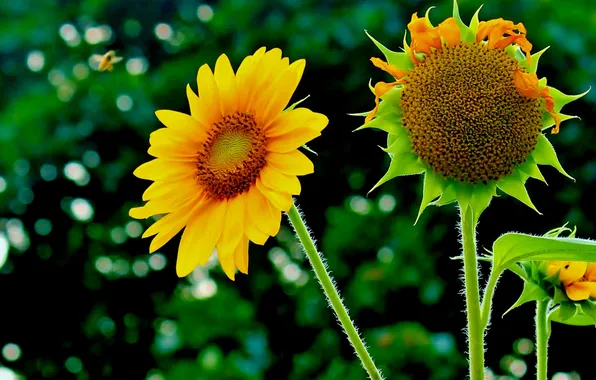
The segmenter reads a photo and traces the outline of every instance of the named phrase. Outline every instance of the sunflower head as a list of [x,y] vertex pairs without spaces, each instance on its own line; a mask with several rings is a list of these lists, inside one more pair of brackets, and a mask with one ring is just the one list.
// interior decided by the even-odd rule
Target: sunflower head
[[560,113],[562,106],[586,94],[571,96],[547,85],[545,78],[539,80],[536,74],[539,59],[546,49],[530,55],[532,45],[527,38],[524,24],[501,19],[479,21],[479,8],[468,26],[460,19],[457,2],[454,0],[453,16],[435,26],[429,20],[429,10],[420,18],[414,13],[408,26],[410,45],[404,40],[403,52],[392,51],[370,36],[386,59],[371,58],[373,65],[394,77],[392,82],[379,82],[371,89],[375,97],[375,109],[359,115],[367,117],[361,128],[378,128],[388,133],[387,152],[391,158],[389,170],[372,189],[398,176],[424,174],[423,196],[418,218],[429,204],[440,206],[457,201],[463,209],[471,206],[476,220],[497,193],[497,188],[537,211],[524,186],[529,177],[545,181],[537,165],[550,165],[569,178],[559,162],[554,149],[542,131],[552,127],[552,133],[558,133],[561,122],[575,117]]
[[298,176],[314,172],[313,163],[297,149],[319,135],[329,121],[325,116],[305,108],[296,108],[296,104],[286,108],[303,74],[306,61],[300,60],[290,63],[288,58],[282,58],[282,50],[261,48],[254,54],[245,58],[235,73],[226,55],[220,55],[213,71],[205,64],[198,71],[198,96],[188,85],[186,89],[191,115],[167,110],[156,111],[156,116],[166,126],[151,133],[149,153],[154,159],[138,167],[134,172],[138,178],[154,181],[143,194],[144,205],[130,210],[130,216],[139,219],[162,216],[144,232],[143,237],[155,236],[150,246],[150,252],[155,252],[184,228],[180,242],[176,270],[180,277],[187,276],[197,265],[205,265],[215,250],[223,269],[229,278],[234,279],[236,269],[244,273],[248,271],[248,241],[262,245],[279,231],[281,213],[289,210],[292,204],[292,196],[300,194],[301,188]]

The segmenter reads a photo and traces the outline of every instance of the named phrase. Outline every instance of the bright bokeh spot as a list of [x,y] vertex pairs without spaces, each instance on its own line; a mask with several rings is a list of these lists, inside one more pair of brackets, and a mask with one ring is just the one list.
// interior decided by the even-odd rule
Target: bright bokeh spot
[[86,79],[89,75],[89,69],[87,65],[83,63],[78,63],[74,65],[73,70],[73,74],[78,80],[82,80]]
[[57,87],[64,83],[66,79],[66,78],[62,70],[58,69],[53,69],[49,71],[48,76],[48,80],[52,85]]
[[361,196],[352,196],[349,203],[351,209],[358,214],[365,215],[370,213],[371,209],[371,202],[365,198]]
[[136,221],[131,221],[126,224],[125,230],[128,236],[132,238],[135,238],[140,236],[142,232],[142,226],[140,222]]
[[90,180],[90,176],[85,167],[80,163],[75,161],[71,161],[65,165],[64,170],[64,175],[70,180],[74,182],[79,186],[83,186],[88,184]]
[[17,175],[22,176],[24,176],[28,174],[30,169],[30,165],[28,161],[23,159],[19,159],[15,161],[13,165],[13,169]]
[[52,229],[52,224],[50,220],[49,219],[41,218],[42,219],[38,219],[35,223],[34,228],[37,234],[44,236],[45,236],[49,235]]
[[511,361],[509,368],[509,370],[512,374],[518,378],[522,377],[526,374],[527,370],[527,365],[524,360],[516,359]]
[[3,267],[6,262],[8,258],[9,249],[10,247],[9,242],[6,236],[3,232],[0,232],[0,269]]
[[391,262],[394,258],[394,254],[393,250],[389,247],[384,247],[380,248],[377,254],[377,257],[379,261],[386,264]]
[[132,270],[134,274],[138,277],[143,277],[147,275],[149,271],[149,265],[143,260],[138,259],[140,260],[135,260],[135,261],[132,266]]
[[67,358],[65,362],[65,366],[68,371],[72,373],[78,373],[82,371],[83,365],[81,361],[78,357],[72,356],[68,358]]
[[204,4],[197,7],[197,16],[200,21],[204,22],[208,22],[212,19],[214,14],[213,10],[209,5],[205,4]]
[[73,47],[79,45],[81,41],[81,38],[77,30],[74,25],[67,23],[62,25],[59,29],[59,33],[61,37],[66,43],[68,46]]
[[155,253],[150,256],[148,261],[150,266],[152,270],[158,271],[164,269],[166,265],[166,257],[163,255],[159,253]]
[[148,67],[148,62],[146,58],[142,57],[134,57],[136,58],[131,58],[127,60],[126,64],[126,68],[128,72],[132,75],[139,75],[143,74],[147,71]]
[[155,26],[155,31],[154,29],[155,34],[159,39],[163,40],[167,40],[173,37],[173,30],[170,25],[169,25],[165,23],[160,23]]
[[83,155],[82,157],[82,161],[87,167],[92,168],[98,167],[101,161],[99,154],[96,152],[91,150],[87,150]]
[[388,213],[392,212],[395,208],[396,204],[396,201],[394,196],[389,194],[385,194],[380,197],[379,202],[379,209],[384,212]]
[[113,266],[112,264],[112,260],[108,257],[102,256],[97,258],[95,262],[95,266],[98,271],[103,274],[107,274],[112,271]]
[[29,53],[27,57],[27,65],[30,70],[34,72],[38,72],[42,70],[45,64],[45,58],[44,54],[40,51],[38,50],[34,50]]
[[94,210],[89,201],[85,199],[81,198],[76,198],[72,200],[70,205],[70,209],[73,216],[76,220],[84,222],[90,221],[94,215]]
[[293,263],[290,263],[283,267],[282,272],[283,275],[286,280],[290,282],[294,282],[298,280],[302,272],[300,268],[297,264]]
[[198,299],[206,299],[212,297],[217,291],[217,285],[211,278],[205,278],[201,280],[194,284],[192,291],[194,296]]
[[20,347],[16,344],[12,343],[7,343],[2,349],[2,354],[4,358],[8,361],[12,362],[17,360],[19,359],[21,355],[21,351]]
[[528,355],[532,353],[534,348],[534,344],[533,344],[532,340],[531,340],[527,338],[519,338],[514,344],[514,351],[521,355]]
[[29,239],[25,231],[23,224],[20,220],[15,218],[16,219],[11,219],[6,222],[6,229],[8,240],[12,246],[16,248],[21,251],[25,251],[29,246]]
[[85,29],[85,40],[90,44],[97,44],[108,41],[112,36],[112,31],[110,27],[106,25],[92,27]]
[[14,371],[9,368],[0,366],[0,380],[16,380],[18,379],[17,375]]
[[133,101],[131,97],[125,94],[118,96],[116,102],[117,107],[122,111],[124,112],[128,111],[132,108],[133,104]]
[[5,191],[7,187],[7,183],[5,179],[4,178],[0,176],[0,193],[1,193]]

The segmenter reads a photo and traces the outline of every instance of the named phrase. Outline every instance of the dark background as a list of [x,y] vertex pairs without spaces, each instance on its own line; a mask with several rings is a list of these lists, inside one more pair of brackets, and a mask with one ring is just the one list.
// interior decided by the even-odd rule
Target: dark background
[[[380,54],[364,34],[364,28],[393,50],[399,49],[410,15],[436,5],[430,16],[436,25],[451,14],[452,1],[381,0],[371,1],[266,1],[232,0],[203,4],[197,1],[9,0],[0,2],[0,349],[0,378],[113,379],[362,379],[366,378],[327,304],[285,220],[279,235],[264,247],[250,246],[250,274],[229,282],[215,261],[184,279],[177,279],[174,268],[178,237],[152,256],[147,255],[149,242],[138,237],[148,224],[129,219],[128,208],[141,205],[141,194],[148,184],[131,175],[135,167],[147,160],[148,135],[160,125],[152,112],[164,108],[188,112],[184,85],[196,86],[196,71],[204,62],[213,66],[218,55],[226,52],[235,66],[261,46],[280,47],[291,60],[306,58],[307,68],[294,100],[311,95],[304,105],[329,116],[331,124],[309,146],[320,154],[312,157],[317,172],[302,179],[303,192],[298,200],[326,258],[355,321],[388,379],[463,379],[466,372],[461,263],[448,258],[459,254],[456,207],[430,208],[413,227],[420,199],[421,177],[407,177],[391,181],[366,197],[367,192],[389,167],[386,155],[376,146],[385,144],[385,133],[372,130],[352,133],[364,119],[345,114],[370,110],[375,103],[366,83],[387,79],[368,60]],[[578,237],[595,237],[592,197],[596,187],[595,131],[594,126],[596,94],[592,92],[563,111],[583,118],[563,123],[560,134],[550,137],[566,170],[578,180],[574,184],[549,167],[543,171],[550,186],[530,180],[528,191],[544,217],[505,195],[494,200],[479,224],[479,247],[490,248],[497,236],[510,230],[541,234],[566,222],[578,226]],[[541,59],[538,75],[566,93],[581,93],[596,82],[596,11],[590,1],[522,0],[486,1],[480,20],[501,17],[526,24],[534,52],[551,45]],[[493,308],[493,326],[488,330],[486,364],[497,375],[531,379],[534,375],[534,358],[527,342],[533,338],[533,306],[526,305],[500,318],[521,292],[521,281],[509,272],[500,281]],[[594,328],[555,325],[550,346],[549,373],[577,371],[586,380],[593,371],[593,362],[581,360],[579,353],[593,349]],[[115,48],[124,58],[111,73],[89,69],[89,57]],[[460,1],[462,18],[467,22],[481,3],[475,0]]]

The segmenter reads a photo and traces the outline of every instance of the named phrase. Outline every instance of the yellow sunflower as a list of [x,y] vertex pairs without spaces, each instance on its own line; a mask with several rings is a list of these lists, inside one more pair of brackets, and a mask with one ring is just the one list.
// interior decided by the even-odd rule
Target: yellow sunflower
[[378,128],[388,133],[388,147],[384,150],[392,157],[389,170],[373,189],[394,177],[425,173],[423,195],[418,218],[429,205],[442,205],[457,201],[463,210],[470,205],[476,220],[495,195],[497,188],[536,210],[524,186],[528,178],[544,179],[537,165],[550,165],[569,178],[560,164],[552,146],[542,131],[553,126],[552,133],[558,133],[561,122],[575,117],[559,113],[564,105],[585,95],[569,96],[547,85],[545,78],[539,80],[536,74],[538,60],[546,49],[531,55],[532,45],[527,38],[524,24],[500,19],[479,22],[478,16],[480,9],[474,15],[469,26],[461,21],[456,0],[452,16],[436,26],[431,25],[428,12],[420,19],[415,12],[408,26],[412,42],[408,45],[404,36],[404,52],[391,51],[369,36],[385,56],[386,61],[376,58],[370,59],[374,65],[395,78],[391,83],[379,82],[371,89],[375,95],[375,109],[358,115],[366,117],[364,125],[359,128]]
[[205,265],[215,249],[224,272],[233,281],[236,268],[243,273],[248,273],[248,241],[262,245],[279,231],[282,211],[287,212],[293,203],[292,195],[300,194],[301,186],[297,176],[314,172],[313,164],[298,148],[319,135],[328,123],[327,117],[304,108],[295,108],[296,104],[286,108],[302,76],[305,66],[303,59],[290,63],[277,48],[267,51],[264,47],[244,59],[235,74],[227,56],[223,54],[217,59],[213,73],[207,63],[199,68],[197,77],[198,95],[187,84],[187,95],[190,107],[190,115],[168,110],[157,111],[156,116],[166,127],[157,130],[150,135],[149,154],[156,158],[138,167],[133,174],[139,178],[154,181],[143,194],[144,206],[130,209],[130,216],[139,219],[166,214],[146,230],[142,237],[154,236],[150,246],[150,252],[155,252],[184,228],[179,247],[176,269],[178,276],[185,277],[199,265]]

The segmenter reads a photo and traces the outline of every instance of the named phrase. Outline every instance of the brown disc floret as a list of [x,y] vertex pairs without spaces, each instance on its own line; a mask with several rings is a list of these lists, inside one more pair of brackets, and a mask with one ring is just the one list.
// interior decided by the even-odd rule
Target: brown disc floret
[[256,182],[259,173],[266,163],[265,157],[266,153],[266,137],[252,114],[241,112],[236,112],[226,116],[214,124],[213,128],[209,129],[207,138],[198,154],[196,179],[205,191],[207,196],[222,200],[229,199],[245,192]]
[[437,173],[445,177],[472,184],[500,179],[512,173],[517,165],[523,163],[536,146],[541,130],[542,111],[543,107],[541,100],[525,97],[519,94],[514,84],[514,70],[526,71],[503,50],[490,48],[474,43],[463,43],[456,46],[445,46],[429,55],[408,73],[407,82],[401,95],[402,122],[410,137],[413,151]]

